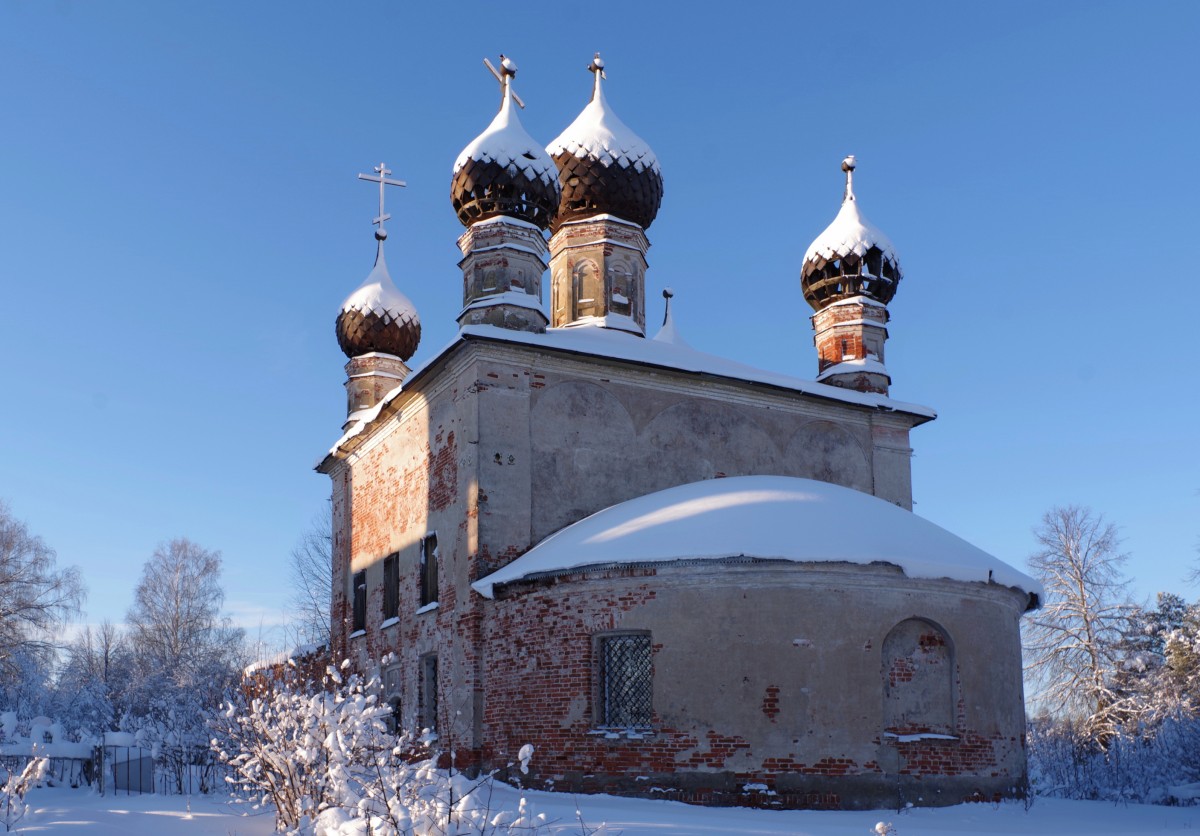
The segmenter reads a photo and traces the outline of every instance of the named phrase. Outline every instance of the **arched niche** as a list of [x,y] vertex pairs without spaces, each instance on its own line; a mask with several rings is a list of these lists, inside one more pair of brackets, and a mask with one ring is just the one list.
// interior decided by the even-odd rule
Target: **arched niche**
[[947,632],[934,622],[921,618],[910,618],[898,623],[885,638],[882,651],[883,721],[884,731],[897,735],[954,733],[955,679],[955,666],[953,646]]

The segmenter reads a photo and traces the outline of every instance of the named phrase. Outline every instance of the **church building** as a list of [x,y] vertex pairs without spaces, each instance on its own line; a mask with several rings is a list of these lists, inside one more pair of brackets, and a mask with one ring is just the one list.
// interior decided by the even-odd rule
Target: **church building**
[[903,279],[896,249],[859,209],[853,156],[842,161],[846,187],[836,216],[796,266],[816,337],[816,379],[765,371],[696,350],[679,335],[668,308],[662,327],[647,326],[647,238],[663,197],[663,174],[652,148],[618,118],[606,99],[604,63],[592,59],[591,97],[579,115],[548,147],[530,137],[519,120],[512,60],[500,58],[500,111],[453,163],[450,204],[461,222],[463,297],[456,337],[438,352],[419,355],[419,313],[391,279],[385,258],[383,195],[390,170],[376,167],[380,196],[375,265],[337,314],[337,340],[346,357],[347,416],[342,435],[317,467],[333,482],[333,654],[379,676],[400,726],[427,731],[463,765],[504,771],[526,743],[536,748],[527,773],[512,778],[543,789],[644,795],[705,803],[845,808],[933,805],[1020,795],[1026,774],[1019,620],[1043,594],[1035,581],[912,512],[910,431],[936,417],[929,408],[892,399],[885,357],[890,303]]

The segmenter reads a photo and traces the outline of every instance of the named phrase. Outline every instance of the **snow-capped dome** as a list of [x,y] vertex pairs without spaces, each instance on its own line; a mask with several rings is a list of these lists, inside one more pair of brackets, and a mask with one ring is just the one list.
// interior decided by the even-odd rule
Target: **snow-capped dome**
[[454,164],[451,188],[452,204],[463,226],[495,216],[504,215],[528,221],[545,230],[550,223],[561,199],[556,167],[543,148],[525,131],[513,106],[509,81],[516,71],[510,61],[504,68],[504,93],[500,110],[489,126],[462,151]]
[[804,256],[801,281],[805,299],[818,311],[833,302],[861,295],[886,304],[893,298],[902,275],[897,255],[890,239],[861,214],[853,189],[852,175],[857,163],[852,154],[843,160],[842,168],[846,173],[846,190],[841,208],[834,220],[810,245]]
[[378,246],[375,264],[365,281],[344,301],[335,323],[339,346],[349,358],[373,352],[380,352],[396,356],[405,361],[413,356],[419,343],[421,330],[420,320],[414,305],[395,285],[387,270],[383,246],[386,232],[376,232]]
[[610,214],[648,228],[654,220],[662,200],[663,182],[658,160],[649,145],[624,124],[609,107],[602,86],[604,64],[597,54],[589,68],[595,76],[591,101],[578,116],[546,149],[558,165],[562,196],[554,225],[599,214]]
[[673,487],[609,507],[555,533],[511,563],[472,585],[482,596],[492,597],[495,586],[538,574],[573,570],[594,566],[746,557],[812,563],[840,562],[895,564],[910,578],[947,579],[1013,586],[1041,599],[1044,591],[1038,582],[929,521],[877,497],[826,482],[782,476],[747,476],[710,480]]

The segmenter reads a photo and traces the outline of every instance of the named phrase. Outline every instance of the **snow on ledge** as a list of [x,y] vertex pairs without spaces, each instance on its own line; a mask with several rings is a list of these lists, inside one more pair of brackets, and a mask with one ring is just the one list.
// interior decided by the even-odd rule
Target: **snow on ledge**
[[872,357],[842,361],[829,367],[819,374],[816,379],[819,383],[834,375],[843,374],[872,373],[890,377],[883,363]]
[[893,739],[897,742],[902,743],[916,742],[926,740],[935,740],[956,741],[960,739],[958,736],[934,733],[899,734],[891,732],[885,732],[883,737]]
[[471,585],[479,594],[492,599],[498,586],[537,574],[606,565],[749,557],[809,563],[845,562],[862,564],[883,563],[898,566],[909,578],[946,579],[1014,587],[1043,598],[1042,584],[938,526],[884,500],[856,490],[814,480],[776,476],[746,476],[703,481],[666,489],[609,507],[555,533],[506,566]]

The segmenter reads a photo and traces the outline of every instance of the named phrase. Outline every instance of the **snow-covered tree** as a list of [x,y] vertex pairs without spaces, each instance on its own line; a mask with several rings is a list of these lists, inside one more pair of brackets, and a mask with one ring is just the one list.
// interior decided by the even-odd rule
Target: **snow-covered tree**
[[219,615],[224,596],[220,582],[221,560],[219,552],[209,551],[185,538],[179,538],[159,546],[145,565],[135,593],[135,600],[126,617],[130,637],[139,659],[152,670],[166,673],[182,686],[204,681],[215,670],[229,670],[238,665],[242,656],[242,631],[233,627]]
[[1128,632],[1131,609],[1124,592],[1127,581],[1120,570],[1128,555],[1120,552],[1117,528],[1086,508],[1066,506],[1047,511],[1034,533],[1041,547],[1028,562],[1047,592],[1043,607],[1027,619],[1025,634],[1027,657],[1038,703],[1050,711],[1077,719],[1086,738],[1103,748],[1112,737],[1118,725],[1129,717],[1134,705],[1113,687],[1122,659],[1122,643]]
[[40,538],[30,533],[24,523],[13,517],[6,504],[0,501],[0,679],[8,679],[19,674],[18,656],[51,651],[55,645],[54,628],[65,618],[78,609],[84,594],[83,586],[76,568],[57,569],[55,552]]
[[220,581],[221,555],[185,539],[177,539],[159,546],[144,568],[126,619],[134,660],[132,682],[123,699],[126,711],[121,721],[123,729],[137,733],[139,743],[154,750],[158,762],[180,791],[185,785],[192,761],[208,748],[208,723],[229,688],[235,683],[245,662],[243,630],[236,628],[219,612],[224,599]]

